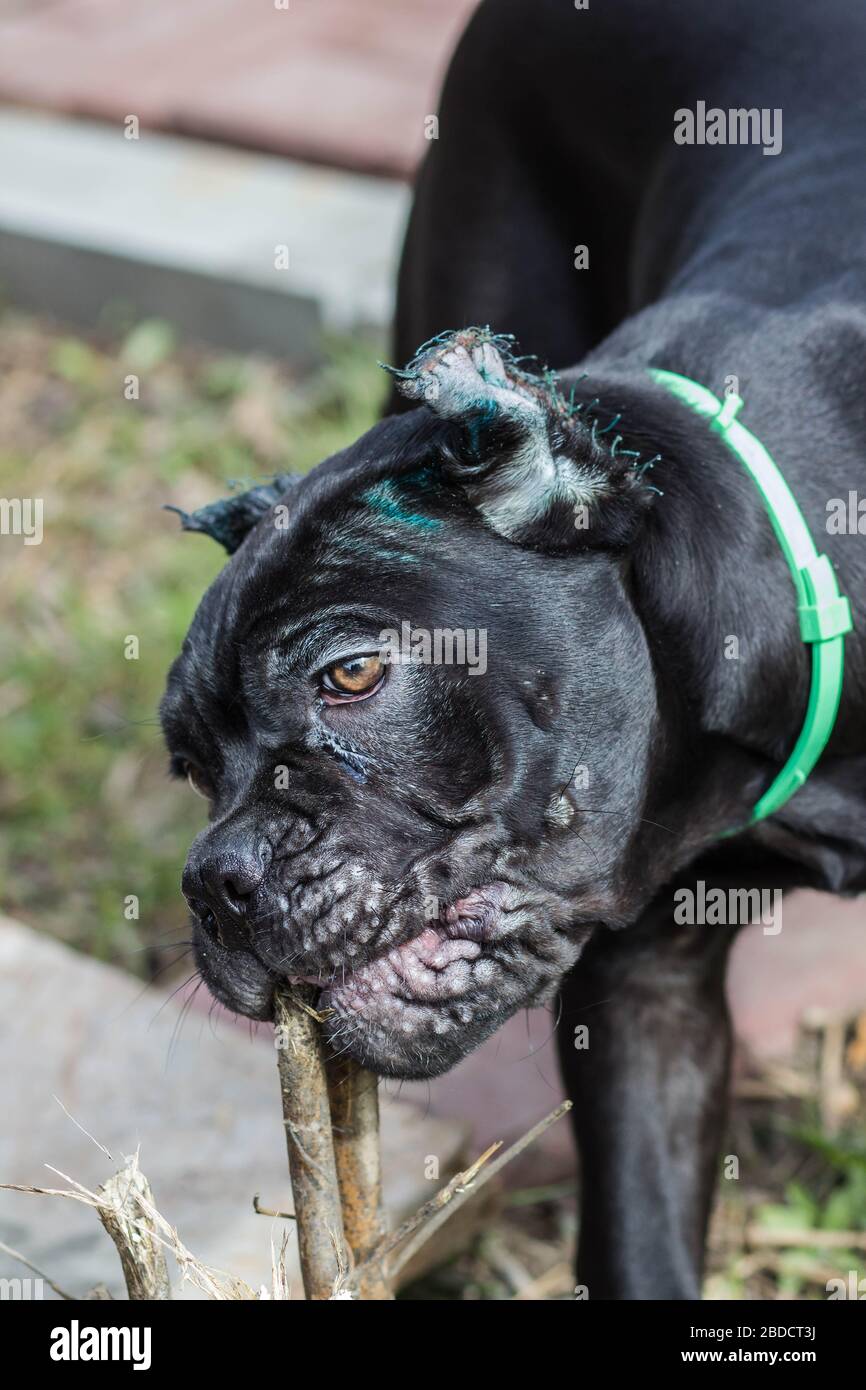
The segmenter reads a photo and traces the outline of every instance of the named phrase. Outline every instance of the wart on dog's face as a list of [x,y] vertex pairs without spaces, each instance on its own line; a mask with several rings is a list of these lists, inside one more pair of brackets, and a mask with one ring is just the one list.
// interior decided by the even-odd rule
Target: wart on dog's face
[[[548,389],[518,371],[486,333],[471,331],[436,345],[413,363],[403,388],[429,406],[383,422],[350,449],[286,491],[288,479],[185,518],[187,527],[216,532],[234,555],[205,596],[170,675],[161,714],[174,770],[208,798],[211,822],[190,847],[182,888],[192,910],[195,959],[213,994],[230,1008],[256,1019],[271,1018],[275,985],[284,977],[319,981],[331,1040],[380,1073],[403,1077],[432,1076],[449,1068],[518,1008],[548,1000],[600,917],[616,918],[629,825],[623,818],[592,815],[591,807],[639,804],[653,713],[648,655],[609,548],[641,501],[636,480],[617,469]],[[589,508],[590,527],[575,527],[577,507]]]

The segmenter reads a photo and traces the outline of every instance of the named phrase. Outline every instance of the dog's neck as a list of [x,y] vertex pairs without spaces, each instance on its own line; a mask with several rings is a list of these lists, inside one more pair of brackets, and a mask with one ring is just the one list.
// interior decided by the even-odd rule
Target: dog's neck
[[[683,759],[695,770],[692,794],[707,804],[707,778],[712,783],[716,759],[719,763],[718,828],[745,820],[776,765],[783,760],[799,730],[808,693],[810,663],[800,638],[794,592],[787,563],[775,537],[761,495],[742,465],[703,419],[641,370],[610,368],[577,383],[574,394],[592,408],[601,425],[617,411],[623,414],[617,426],[627,446],[645,457],[660,454],[650,477],[659,494],[627,559],[629,590],[652,652],[665,740],[659,775],[660,795],[668,765],[671,785],[681,798]],[[742,774],[735,786],[729,774],[732,749],[742,751]]]

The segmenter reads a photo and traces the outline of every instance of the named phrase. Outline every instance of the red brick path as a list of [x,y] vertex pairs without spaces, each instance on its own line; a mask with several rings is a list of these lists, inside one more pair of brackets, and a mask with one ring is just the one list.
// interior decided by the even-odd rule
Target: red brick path
[[476,0],[288,0],[288,9],[277,9],[273,0],[155,0],[119,6],[115,0],[60,0],[23,7],[18,0],[0,0],[0,100],[119,122],[134,113],[143,126],[193,135],[352,169],[407,176],[424,148],[424,116],[436,110],[436,96],[447,59]]

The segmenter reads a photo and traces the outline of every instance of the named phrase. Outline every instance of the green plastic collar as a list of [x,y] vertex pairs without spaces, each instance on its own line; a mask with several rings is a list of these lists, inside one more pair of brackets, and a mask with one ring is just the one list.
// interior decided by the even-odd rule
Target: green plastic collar
[[811,645],[812,661],[811,689],[804,724],[791,756],[753,809],[748,826],[776,813],[807,780],[828,742],[836,720],[843,686],[845,634],[854,627],[849,600],[840,591],[829,558],[818,552],[801,511],[780,470],[762,443],[735,419],[743,404],[741,396],[732,393],[721,403],[711,391],[689,378],[660,369],[649,369],[652,377],[704,417],[746,468],[760,492],[794,580],[802,641]]

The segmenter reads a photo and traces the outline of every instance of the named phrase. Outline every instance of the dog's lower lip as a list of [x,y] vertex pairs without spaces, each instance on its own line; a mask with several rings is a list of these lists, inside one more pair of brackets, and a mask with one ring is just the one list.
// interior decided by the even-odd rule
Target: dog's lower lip
[[[380,992],[390,994],[410,1005],[429,1005],[462,995],[469,988],[470,978],[466,971],[485,970],[485,982],[489,981],[495,956],[484,948],[494,945],[503,929],[501,908],[509,887],[505,883],[495,882],[471,890],[442,910],[436,920],[427,922],[414,934],[355,967],[350,975],[330,979],[324,987],[324,1002],[369,1000]],[[480,964],[487,957],[487,965]]]

